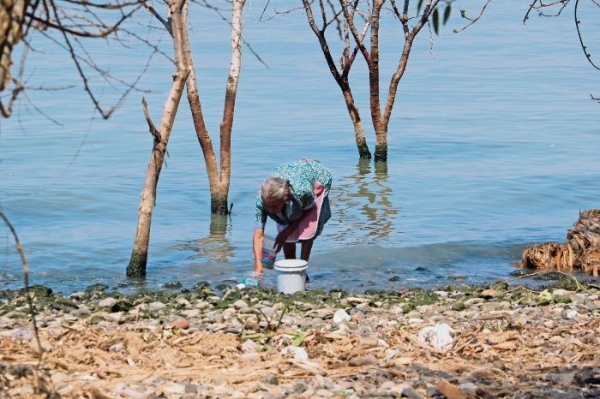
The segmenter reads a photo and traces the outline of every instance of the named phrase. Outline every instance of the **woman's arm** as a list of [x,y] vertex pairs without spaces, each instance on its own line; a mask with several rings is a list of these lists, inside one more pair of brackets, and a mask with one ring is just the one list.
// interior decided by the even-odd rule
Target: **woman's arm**
[[301,216],[297,219],[293,221],[289,224],[278,234],[275,240],[276,244],[275,245],[275,251],[278,252],[282,249],[288,238],[297,228],[301,221],[309,214],[311,209],[302,210]]
[[254,265],[254,274],[262,274],[263,272],[262,253],[264,237],[264,230],[260,229],[255,229],[253,236],[253,243]]

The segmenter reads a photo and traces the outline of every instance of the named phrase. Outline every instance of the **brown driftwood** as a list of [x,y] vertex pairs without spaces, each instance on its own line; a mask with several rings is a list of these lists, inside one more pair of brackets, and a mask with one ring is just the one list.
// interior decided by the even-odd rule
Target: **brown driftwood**
[[552,242],[537,244],[524,249],[521,262],[516,263],[518,267],[538,269],[552,269],[560,271],[579,271],[597,277],[599,273],[600,263],[600,209],[591,209],[580,212],[579,218],[568,232],[565,244]]

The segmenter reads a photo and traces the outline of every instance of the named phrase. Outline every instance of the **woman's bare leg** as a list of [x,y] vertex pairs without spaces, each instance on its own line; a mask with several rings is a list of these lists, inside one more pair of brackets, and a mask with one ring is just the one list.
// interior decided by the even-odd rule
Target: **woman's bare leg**
[[301,259],[306,261],[308,262],[311,252],[314,240],[307,240],[309,241],[304,241],[302,242],[301,253]]
[[296,257],[296,244],[294,243],[285,243],[283,247],[283,249],[284,255],[286,259],[295,259]]

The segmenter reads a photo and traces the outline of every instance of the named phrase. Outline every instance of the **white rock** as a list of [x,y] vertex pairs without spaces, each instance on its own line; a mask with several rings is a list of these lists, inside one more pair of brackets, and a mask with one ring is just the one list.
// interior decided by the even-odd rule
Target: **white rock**
[[243,309],[248,307],[248,305],[245,301],[240,299],[241,300],[238,300],[233,303],[233,307],[238,310]]
[[244,352],[256,352],[258,345],[253,341],[249,339],[248,338],[241,346],[241,350]]
[[164,303],[160,302],[153,302],[149,304],[148,309],[150,311],[158,311],[163,309],[167,306]]
[[282,351],[282,355],[293,355],[294,359],[299,360],[308,360],[308,355],[305,349],[301,347],[293,346],[287,346],[289,347],[285,347]]
[[104,308],[109,308],[115,305],[118,301],[117,299],[110,297],[108,297],[98,302],[98,306]]
[[125,347],[123,343],[121,342],[119,342],[109,347],[109,351],[112,352],[118,352],[122,351]]
[[567,319],[575,319],[577,317],[578,313],[576,310],[570,310],[566,312],[565,311],[564,317]]
[[195,306],[197,308],[201,310],[209,309],[212,306],[210,302],[204,301],[198,301]]

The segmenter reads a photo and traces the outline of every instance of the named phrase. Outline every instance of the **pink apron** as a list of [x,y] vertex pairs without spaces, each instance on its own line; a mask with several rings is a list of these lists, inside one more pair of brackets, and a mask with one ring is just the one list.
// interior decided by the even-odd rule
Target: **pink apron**
[[[325,188],[320,182],[315,182],[315,193],[316,197],[315,204],[309,211],[309,212],[300,222],[296,230],[291,233],[286,242],[293,243],[303,240],[311,240],[315,235],[317,230],[319,218],[321,211],[321,209],[325,195]],[[286,225],[277,224],[278,232],[280,232],[288,226]]]

